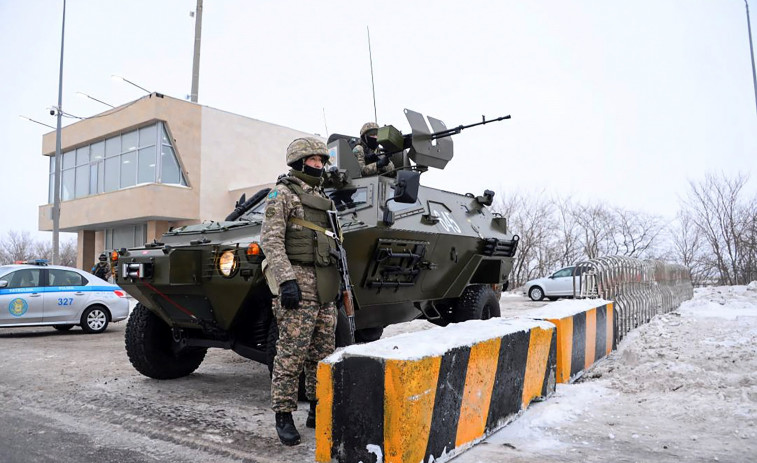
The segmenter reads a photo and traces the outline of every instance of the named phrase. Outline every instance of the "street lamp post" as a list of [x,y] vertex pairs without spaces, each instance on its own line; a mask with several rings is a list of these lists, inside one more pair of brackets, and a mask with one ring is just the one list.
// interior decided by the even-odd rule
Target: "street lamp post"
[[749,8],[747,0],[745,0],[746,11],[748,30],[750,49],[750,54],[752,69],[753,79],[753,83],[755,94],[755,103],[757,106],[757,79],[755,69],[754,53],[753,48],[751,29],[750,19],[749,12]]
[[62,105],[62,88],[65,26],[65,20],[66,0],[63,0],[62,32],[61,33],[61,49],[59,75],[59,84],[57,114],[56,141],[55,166],[54,175],[54,200],[52,212],[53,230],[52,244],[53,250],[53,265],[59,264],[59,239],[60,217],[60,207],[61,165],[62,160],[61,145]]
[[85,93],[78,91],[76,93],[81,96],[95,101],[107,106],[111,108],[114,108],[114,106],[108,103],[93,97]]

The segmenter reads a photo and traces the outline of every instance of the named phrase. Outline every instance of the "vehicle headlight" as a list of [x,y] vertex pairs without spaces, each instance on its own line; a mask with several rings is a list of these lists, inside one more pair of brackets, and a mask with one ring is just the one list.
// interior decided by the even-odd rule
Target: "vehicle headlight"
[[223,252],[218,260],[218,269],[221,274],[225,277],[229,277],[233,275],[237,270],[238,264],[234,251],[228,250]]

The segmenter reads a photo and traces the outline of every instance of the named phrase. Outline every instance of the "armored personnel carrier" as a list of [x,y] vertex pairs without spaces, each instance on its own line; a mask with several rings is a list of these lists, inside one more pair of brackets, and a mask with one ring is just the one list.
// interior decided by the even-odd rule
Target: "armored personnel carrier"
[[[429,118],[410,110],[404,110],[413,132],[405,135],[391,125],[378,129],[379,155],[390,156],[396,170],[376,176],[363,177],[352,149],[356,138],[332,134],[328,144],[332,167],[328,174],[328,193],[337,207],[349,271],[354,307],[354,335],[343,307],[338,315],[337,346],[379,339],[385,326],[421,318],[440,324],[500,316],[499,295],[506,285],[519,237],[508,232],[506,219],[488,210],[494,195],[489,189],[478,195],[453,193],[420,185],[419,176],[429,168],[443,169],[454,155],[451,137],[463,129],[495,120],[448,129],[440,120]],[[132,365],[144,375],[161,380],[189,375],[200,365],[209,347],[230,349],[247,358],[272,365],[278,331],[271,310],[272,297],[261,267],[265,256],[259,238],[267,190],[261,190],[248,199],[242,196],[226,220],[171,229],[160,239],[139,248],[117,250],[110,253],[118,284],[138,301],[126,328],[126,349]]]

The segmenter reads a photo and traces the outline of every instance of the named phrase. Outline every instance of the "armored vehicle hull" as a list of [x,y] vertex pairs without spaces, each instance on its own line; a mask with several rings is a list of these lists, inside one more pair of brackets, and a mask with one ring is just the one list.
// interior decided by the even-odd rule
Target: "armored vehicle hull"
[[[331,145],[345,181],[326,191],[337,206],[355,305],[355,335],[353,340],[345,313],[341,308],[337,328],[337,345],[377,339],[386,325],[422,318],[441,324],[476,318],[499,316],[499,293],[506,285],[518,239],[507,231],[505,219],[490,212],[491,191],[481,196],[457,194],[423,186],[410,198],[398,203],[399,176],[388,175],[361,177],[345,139],[338,137]],[[146,376],[170,379],[188,374],[198,367],[208,347],[229,348],[248,358],[270,364],[275,353],[276,328],[271,309],[272,296],[261,268],[265,255],[259,239],[267,190],[262,190],[247,202],[242,198],[228,220],[178,228],[144,247],[114,251],[111,255],[118,284],[139,302],[127,325],[126,344],[131,363]]]

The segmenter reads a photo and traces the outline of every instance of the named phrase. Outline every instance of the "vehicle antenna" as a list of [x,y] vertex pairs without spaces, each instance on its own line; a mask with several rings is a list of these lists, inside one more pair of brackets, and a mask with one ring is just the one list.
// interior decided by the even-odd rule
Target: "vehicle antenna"
[[325,107],[322,107],[323,116],[325,131],[326,135],[328,136],[329,133],[327,125],[325,110]]
[[371,75],[372,90],[374,110],[374,122],[378,123],[377,117],[376,104],[375,89],[372,57],[369,26],[367,26],[368,43],[369,55]]

